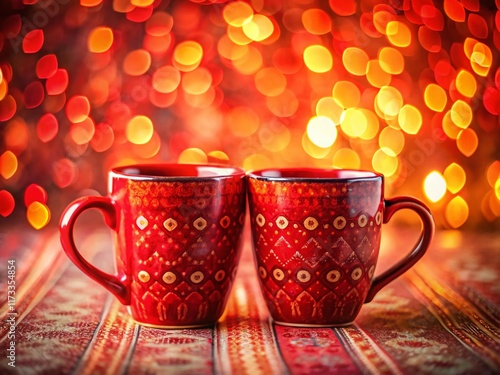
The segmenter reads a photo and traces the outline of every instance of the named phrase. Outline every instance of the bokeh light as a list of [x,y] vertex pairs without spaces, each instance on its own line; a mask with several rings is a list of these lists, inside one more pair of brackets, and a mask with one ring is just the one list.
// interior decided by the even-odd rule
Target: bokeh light
[[370,169],[384,174],[388,193],[413,195],[426,201],[435,215],[438,226],[449,228],[500,227],[500,163],[498,159],[500,99],[500,11],[498,2],[456,1],[385,2],[365,0],[312,2],[307,0],[273,1],[237,1],[83,0],[58,3],[60,9],[42,24],[42,7],[35,1],[7,2],[1,12],[0,72],[0,219],[30,206],[25,218],[36,228],[44,228],[67,201],[91,189],[106,194],[105,171],[114,166],[140,162],[214,162],[241,166],[248,170],[269,167],[301,166]]
[[432,172],[428,174],[424,181],[424,191],[427,198],[432,202],[436,202],[442,199],[446,193],[447,187],[446,181],[442,174],[436,171],[432,171]]

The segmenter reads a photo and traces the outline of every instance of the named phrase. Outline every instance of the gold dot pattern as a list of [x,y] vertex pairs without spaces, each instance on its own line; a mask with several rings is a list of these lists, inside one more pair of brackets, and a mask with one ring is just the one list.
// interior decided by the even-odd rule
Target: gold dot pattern
[[338,270],[332,270],[328,272],[326,276],[327,281],[331,283],[334,283],[340,280],[341,274]]
[[190,279],[193,283],[198,284],[202,282],[205,277],[205,276],[202,271],[197,271],[192,274],[191,273]]
[[171,284],[175,282],[177,278],[177,277],[174,272],[168,271],[163,274],[162,279],[166,284]]
[[301,270],[297,272],[297,278],[300,282],[305,283],[311,280],[311,275],[308,271],[304,270]]
[[150,278],[149,272],[142,270],[138,272],[138,278],[141,282],[145,283],[149,282]]
[[281,281],[284,279],[285,275],[285,273],[280,269],[278,268],[273,271],[273,276],[276,280]]

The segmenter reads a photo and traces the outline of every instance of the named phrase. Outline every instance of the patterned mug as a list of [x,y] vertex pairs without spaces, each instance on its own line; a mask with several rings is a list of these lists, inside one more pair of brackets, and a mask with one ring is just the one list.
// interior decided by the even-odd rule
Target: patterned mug
[[[275,323],[294,326],[342,326],[352,323],[364,303],[370,302],[379,290],[414,265],[426,252],[434,233],[434,221],[429,209],[421,202],[411,197],[399,197],[384,199],[384,181],[382,175],[368,171],[295,168],[291,169],[268,169],[247,173],[249,204],[253,243],[262,293]],[[418,214],[423,224],[423,229],[418,243],[408,255],[379,276],[373,278],[379,252],[382,223],[386,223],[396,211],[404,208],[411,209]]]
[[[245,219],[246,201],[246,189],[245,172],[239,168],[211,165],[158,164],[154,165],[135,165],[113,169],[109,174],[109,195],[105,197],[86,197],[78,199],[67,207],[60,221],[61,242],[67,255],[83,272],[114,294],[122,304],[127,305],[134,320],[143,325],[165,328],[181,328],[214,325],[222,314],[234,279],[241,251],[241,236]],[[116,275],[107,274],[86,261],[75,246],[73,231],[76,220],[81,213],[90,208],[96,208],[102,212],[106,222],[115,232]]]

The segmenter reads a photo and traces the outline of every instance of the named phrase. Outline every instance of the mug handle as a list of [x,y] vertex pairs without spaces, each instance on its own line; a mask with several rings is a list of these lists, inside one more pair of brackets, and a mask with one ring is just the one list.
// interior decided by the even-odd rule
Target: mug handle
[[428,248],[434,234],[435,226],[433,217],[430,211],[424,203],[412,197],[401,196],[384,200],[384,218],[383,223],[386,224],[395,212],[402,209],[408,209],[412,210],[418,214],[422,222],[423,226],[419,240],[411,252],[404,258],[380,275],[374,278],[364,303],[370,302],[379,291],[385,286],[411,268],[424,255]]
[[126,305],[130,305],[130,294],[126,275],[112,275],[104,272],[89,263],[81,254],[76,247],[73,232],[75,223],[78,217],[87,209],[96,208],[103,213],[106,224],[116,232],[117,226],[117,210],[112,200],[108,197],[94,196],[96,197],[83,197],[76,200],[69,205],[62,214],[59,226],[61,244],[66,254],[75,265],[88,276],[100,284],[117,297],[122,304]]

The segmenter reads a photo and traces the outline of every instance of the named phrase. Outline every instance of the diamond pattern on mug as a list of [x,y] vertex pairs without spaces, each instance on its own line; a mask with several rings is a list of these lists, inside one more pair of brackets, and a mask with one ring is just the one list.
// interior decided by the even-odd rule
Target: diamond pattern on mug
[[204,218],[200,217],[194,221],[193,224],[196,229],[200,231],[206,228],[207,224],[207,222]]
[[142,230],[146,228],[148,225],[148,220],[143,216],[139,216],[136,221],[136,225]]
[[169,232],[174,230],[178,225],[177,221],[172,218],[168,218],[168,219],[164,221],[163,225],[165,229],[167,229]]

